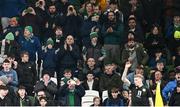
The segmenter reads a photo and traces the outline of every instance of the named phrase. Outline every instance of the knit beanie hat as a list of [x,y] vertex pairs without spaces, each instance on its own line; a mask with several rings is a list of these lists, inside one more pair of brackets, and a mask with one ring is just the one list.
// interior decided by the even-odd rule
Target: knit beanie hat
[[26,26],[25,29],[26,29],[31,33],[33,33],[33,29],[32,26]]
[[12,32],[9,32],[5,37],[6,40],[14,40],[14,36]]
[[175,31],[174,34],[174,38],[176,39],[180,39],[180,31]]
[[0,76],[0,81],[2,81],[5,85],[8,84],[8,78],[4,75],[2,76]]
[[47,45],[51,44],[53,47],[54,43],[54,42],[52,38],[48,38],[47,43],[46,41],[46,45]]
[[91,40],[93,38],[98,37],[98,36],[97,32],[91,32],[90,35]]

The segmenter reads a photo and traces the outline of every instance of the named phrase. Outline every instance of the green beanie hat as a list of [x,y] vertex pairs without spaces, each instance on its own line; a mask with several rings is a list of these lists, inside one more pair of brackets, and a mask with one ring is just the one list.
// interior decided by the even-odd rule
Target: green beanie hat
[[174,36],[175,39],[180,39],[180,31],[175,31]]
[[90,36],[91,39],[95,37],[99,37],[98,36],[97,32],[92,32],[91,31]]
[[14,40],[14,36],[12,32],[9,32],[5,37],[6,40],[12,40],[10,41]]
[[51,44],[53,47],[54,43],[54,42],[52,38],[48,38],[47,43],[46,41],[46,45],[47,45]]
[[26,26],[25,29],[26,29],[31,33],[33,33],[33,29],[32,26]]

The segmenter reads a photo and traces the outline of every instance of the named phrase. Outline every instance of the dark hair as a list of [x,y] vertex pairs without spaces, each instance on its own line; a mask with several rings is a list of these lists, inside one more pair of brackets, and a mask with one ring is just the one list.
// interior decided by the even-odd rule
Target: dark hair
[[47,100],[47,98],[45,97],[40,97],[39,100],[40,101],[44,99],[46,102]]
[[24,57],[22,56],[27,55],[29,56],[29,53],[27,51],[23,51],[22,53],[21,51],[20,57]]
[[111,93],[115,93],[119,92],[119,89],[114,87],[114,88],[111,89]]
[[112,5],[110,4],[116,5],[117,3],[115,0],[111,0],[109,4]]
[[9,63],[11,62],[7,59],[6,59],[2,62],[5,63]]
[[64,71],[64,75],[66,73],[72,73],[72,70],[70,69],[65,69]]

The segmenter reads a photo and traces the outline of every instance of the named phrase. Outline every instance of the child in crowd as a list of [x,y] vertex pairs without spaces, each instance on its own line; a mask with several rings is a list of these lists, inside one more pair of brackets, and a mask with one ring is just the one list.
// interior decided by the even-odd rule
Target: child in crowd
[[69,80],[72,79],[75,81],[79,80],[75,77],[72,77],[72,71],[70,69],[66,69],[65,71],[64,69],[64,76],[65,77],[61,78],[60,86],[62,86],[68,83],[66,82],[69,81]]
[[101,105],[101,98],[99,97],[94,97],[93,100],[93,105],[92,103],[91,107],[100,107]]
[[54,74],[56,70],[56,53],[54,47],[53,49],[54,44],[54,40],[53,42],[52,38],[49,38],[46,43],[46,46],[43,52],[42,58],[43,60],[43,72],[44,70],[48,71],[50,76],[53,77],[54,77]]

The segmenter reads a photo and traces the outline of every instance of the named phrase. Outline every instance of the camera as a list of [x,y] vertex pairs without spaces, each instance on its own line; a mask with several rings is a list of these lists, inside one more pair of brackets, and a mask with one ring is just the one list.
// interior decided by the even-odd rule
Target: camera
[[69,6],[68,9],[69,11],[73,11],[74,9],[74,7],[73,6]]
[[28,8],[24,11],[27,13],[31,13],[33,10],[29,8]]
[[39,1],[39,5],[43,5],[43,1]]

